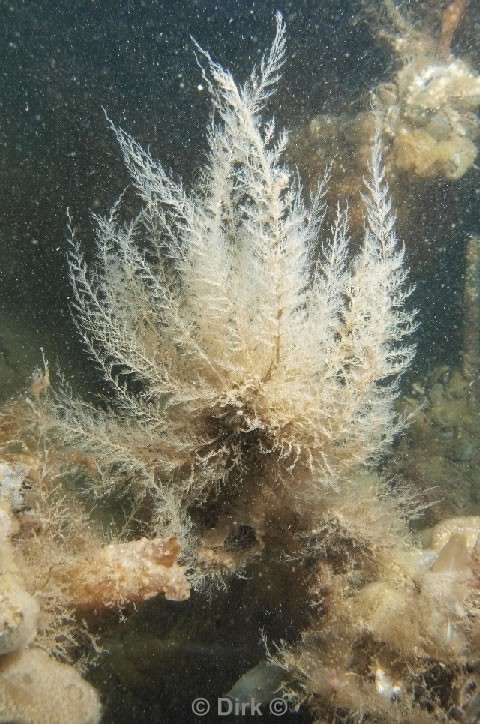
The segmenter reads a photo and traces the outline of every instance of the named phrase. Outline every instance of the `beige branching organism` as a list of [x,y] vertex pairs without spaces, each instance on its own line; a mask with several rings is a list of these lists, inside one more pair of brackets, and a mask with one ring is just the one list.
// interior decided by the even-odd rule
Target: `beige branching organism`
[[96,217],[96,258],[88,265],[72,232],[70,266],[76,323],[86,346],[112,390],[108,412],[59,396],[56,405],[70,441],[94,455],[108,492],[121,489],[154,507],[153,526],[157,535],[178,535],[184,552],[193,549],[202,528],[212,530],[228,512],[249,500],[253,509],[260,506],[261,490],[274,489],[283,506],[302,515],[333,490],[339,490],[359,466],[377,461],[404,424],[392,409],[401,377],[414,354],[408,338],[416,326],[405,305],[410,292],[405,283],[404,252],[395,239],[394,222],[382,169],[378,134],[365,191],[366,225],[361,251],[351,260],[346,212],[339,209],[334,227],[319,241],[324,212],[325,183],[307,206],[297,176],[282,161],[287,137],[261,116],[279,78],[285,52],[285,28],[278,14],[276,35],[271,49],[243,86],[196,45],[198,57],[214,108],[209,134],[209,154],[195,190],[189,192],[123,130],[113,127],[142,207],[133,219],[125,222],[121,198],[106,217]]

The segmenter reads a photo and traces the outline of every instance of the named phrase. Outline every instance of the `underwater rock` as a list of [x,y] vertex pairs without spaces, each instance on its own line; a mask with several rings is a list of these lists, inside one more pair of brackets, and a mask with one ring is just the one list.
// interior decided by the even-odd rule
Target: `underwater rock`
[[[480,418],[478,406],[478,331],[471,327],[465,333],[467,354],[463,355],[463,368],[450,368],[443,365],[412,385],[412,394],[400,403],[406,414],[415,417],[402,446],[405,454],[397,457],[395,468],[409,485],[414,485],[417,490],[423,489],[426,501],[430,504],[429,520],[424,524],[429,527],[442,520],[473,513],[480,513],[478,486],[478,472],[480,461]],[[479,316],[473,307],[478,306],[478,299],[472,296],[469,320]]]
[[25,589],[21,573],[17,567],[13,548],[11,544],[10,537],[15,530],[15,522],[8,503],[3,502],[0,496],[0,656],[25,647],[35,639],[37,631],[37,624],[39,613],[39,606],[37,602]]
[[101,719],[101,707],[98,695],[93,687],[83,679],[73,667],[57,662],[40,649],[26,649],[20,653],[0,658],[0,719],[28,724],[95,724]]
[[6,500],[12,507],[13,511],[18,511],[22,509],[23,505],[22,484],[29,470],[28,467],[20,463],[12,463],[0,462],[0,500]]
[[100,550],[92,552],[87,558],[79,560],[62,570],[61,576],[67,579],[68,597],[72,606],[84,608],[94,608],[115,607],[147,600],[164,592],[166,599],[180,601],[190,597],[190,585],[184,575],[184,569],[175,563],[181,551],[178,540],[173,537],[168,539],[158,538],[151,540],[145,538],[125,543],[113,543]]
[[[24,579],[29,574],[25,563],[11,539],[13,532],[18,532],[16,517],[4,499],[0,504],[0,720],[20,722],[24,724],[94,724],[100,720],[100,704],[98,695],[92,686],[82,679],[81,675],[71,666],[57,662],[44,651],[33,647],[37,634],[37,625],[41,612],[39,603],[27,592]],[[23,473],[19,476],[23,481]]]
[[466,535],[459,532],[454,532],[449,538],[447,542],[441,549],[436,558],[432,564],[430,569],[432,573],[449,574],[453,576],[465,573],[470,570],[470,558]]
[[447,519],[441,521],[431,529],[424,534],[424,542],[426,546],[439,551],[445,546],[454,534],[460,534],[465,537],[466,544],[469,554],[474,550],[478,542],[480,535],[480,516],[461,516]]
[[0,656],[25,647],[35,639],[37,631],[37,624],[40,608],[34,598],[21,588],[12,580],[8,581],[8,576],[2,575],[2,581],[0,591]]
[[[400,57],[401,67],[393,81],[379,86],[375,93],[377,107],[385,116],[384,130],[391,143],[390,159],[395,169],[423,178],[442,176],[450,180],[459,180],[473,165],[478,152],[475,144],[478,134],[478,120],[475,113],[480,105],[480,77],[462,60],[450,54],[448,48],[454,25],[449,21],[443,24],[441,37],[437,45],[427,33],[421,34],[402,17],[394,2],[385,2],[396,32],[392,39],[394,48]],[[442,20],[450,16],[446,13]]]
[[468,137],[449,133],[447,137],[438,141],[425,130],[414,128],[405,125],[397,130],[393,143],[393,157],[396,168],[400,171],[405,171],[422,178],[427,178],[440,175],[450,180],[456,180],[462,177],[473,165],[478,153],[476,146]]
[[250,703],[252,699],[261,704],[269,702],[274,697],[280,686],[288,676],[284,668],[276,664],[269,661],[263,661],[245,673],[233,686],[225,696],[236,700],[240,703]]
[[12,523],[11,516],[8,511],[7,506],[2,506],[0,503],[0,545],[5,544],[9,537],[12,533]]

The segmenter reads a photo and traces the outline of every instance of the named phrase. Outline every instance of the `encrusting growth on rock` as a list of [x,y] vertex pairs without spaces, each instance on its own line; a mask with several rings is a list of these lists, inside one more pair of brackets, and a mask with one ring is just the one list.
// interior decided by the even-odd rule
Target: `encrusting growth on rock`
[[56,575],[67,581],[67,596],[75,608],[89,608],[118,607],[133,603],[139,603],[162,593],[170,600],[187,600],[190,593],[190,587],[184,576],[182,568],[175,563],[180,553],[180,546],[175,538],[149,540],[145,538],[131,542],[111,544],[91,553],[88,558],[81,559],[66,567]]

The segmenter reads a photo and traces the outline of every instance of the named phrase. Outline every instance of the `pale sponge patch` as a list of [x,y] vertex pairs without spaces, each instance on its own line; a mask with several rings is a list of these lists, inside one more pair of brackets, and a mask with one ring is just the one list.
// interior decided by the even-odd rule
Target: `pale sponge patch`
[[70,666],[57,662],[40,649],[29,649],[7,656],[0,660],[0,720],[4,720],[38,724],[96,724],[101,719],[101,708],[99,698],[94,688],[82,678],[78,672]]

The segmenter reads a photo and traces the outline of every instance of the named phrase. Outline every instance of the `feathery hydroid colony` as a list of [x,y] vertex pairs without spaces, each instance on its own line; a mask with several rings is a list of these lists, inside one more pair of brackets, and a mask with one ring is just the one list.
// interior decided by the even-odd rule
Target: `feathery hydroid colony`
[[155,520],[184,536],[191,515],[196,523],[206,523],[194,510],[208,510],[210,528],[213,504],[219,500],[223,514],[229,502],[252,496],[265,483],[277,485],[298,513],[311,509],[311,503],[342,484],[359,465],[376,460],[403,425],[392,410],[399,379],[411,360],[412,348],[406,340],[414,327],[412,315],[403,309],[410,290],[406,289],[402,250],[397,247],[377,137],[365,194],[366,224],[362,248],[351,262],[346,214],[338,209],[335,223],[322,243],[318,241],[324,214],[324,183],[307,208],[297,176],[281,163],[287,137],[260,116],[278,81],[285,50],[285,30],[280,14],[271,50],[243,87],[197,46],[198,58],[212,98],[214,114],[209,134],[210,153],[196,190],[189,193],[123,130],[113,127],[143,207],[133,221],[123,221],[120,200],[106,217],[97,217],[96,263],[88,267],[73,233],[70,262],[77,326],[87,347],[114,392],[114,412],[102,413],[83,403],[60,400],[71,439],[94,452],[108,486],[118,478],[139,496],[156,500]]

